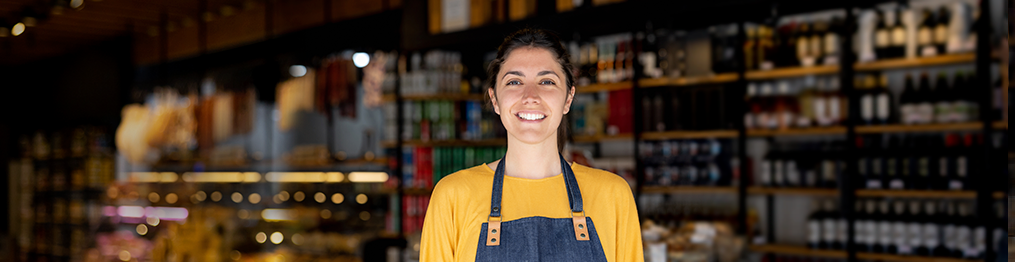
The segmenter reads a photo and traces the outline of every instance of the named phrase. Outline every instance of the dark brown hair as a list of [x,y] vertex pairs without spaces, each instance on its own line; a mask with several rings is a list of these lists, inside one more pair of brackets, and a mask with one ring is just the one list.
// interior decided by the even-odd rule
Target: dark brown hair
[[[566,93],[565,98],[570,95],[571,89],[575,83],[573,71],[573,66],[567,50],[561,42],[559,37],[554,33],[550,31],[539,29],[530,29],[526,28],[515,32],[508,36],[499,47],[496,58],[490,62],[487,71],[487,79],[485,85],[489,88],[495,90],[496,85],[495,81],[501,67],[509,54],[516,49],[524,47],[541,48],[551,52],[556,56],[556,60],[561,67],[566,79]],[[569,136],[569,121],[565,113],[562,118],[557,130],[558,132],[557,138],[558,152],[562,152],[565,144]],[[488,100],[490,96],[485,96]]]

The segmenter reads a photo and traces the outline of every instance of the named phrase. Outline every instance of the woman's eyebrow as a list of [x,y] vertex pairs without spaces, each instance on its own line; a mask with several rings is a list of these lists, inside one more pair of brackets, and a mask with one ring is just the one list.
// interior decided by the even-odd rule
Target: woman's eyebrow
[[558,77],[559,79],[559,75],[556,75],[558,74],[552,71],[548,71],[548,70],[546,71],[542,71],[537,74],[537,76],[541,76],[545,75],[552,74]]
[[[525,77],[523,76],[525,75],[518,71],[507,71],[501,79],[506,78],[507,75],[516,75],[520,77]],[[542,73],[543,72],[539,73],[542,74]]]

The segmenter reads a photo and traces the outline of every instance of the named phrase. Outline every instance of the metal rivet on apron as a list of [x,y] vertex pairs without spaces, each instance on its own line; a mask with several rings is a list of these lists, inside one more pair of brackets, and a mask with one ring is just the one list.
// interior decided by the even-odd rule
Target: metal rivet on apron
[[584,227],[584,225],[583,224],[579,224],[578,227],[579,229],[583,229]]
[[497,240],[498,239],[494,238],[490,241],[495,242],[497,242]]
[[494,229],[490,232],[493,233],[497,233],[497,231],[498,230]]
[[587,236],[583,233],[582,235],[581,233],[581,237],[584,238]]
[[495,212],[499,212],[499,207],[494,207],[493,210]]

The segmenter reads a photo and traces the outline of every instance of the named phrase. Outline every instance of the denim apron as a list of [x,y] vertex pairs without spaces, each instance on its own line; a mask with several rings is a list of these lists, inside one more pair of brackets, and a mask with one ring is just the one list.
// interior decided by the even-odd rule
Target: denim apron
[[585,216],[583,209],[582,198],[574,173],[563,157],[560,156],[561,168],[573,217],[556,219],[541,217],[528,217],[511,221],[501,222],[501,201],[503,186],[505,161],[503,157],[496,168],[491,199],[491,212],[487,222],[482,225],[478,247],[476,261],[580,261],[584,262],[607,261],[591,218]]

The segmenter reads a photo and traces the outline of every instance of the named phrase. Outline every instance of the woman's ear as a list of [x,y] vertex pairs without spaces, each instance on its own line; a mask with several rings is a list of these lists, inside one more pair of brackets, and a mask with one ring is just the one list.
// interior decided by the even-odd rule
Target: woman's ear
[[499,115],[500,115],[499,105],[498,104],[495,93],[494,88],[488,88],[488,95],[489,97],[495,113]]
[[569,91],[566,99],[565,106],[564,110],[563,111],[564,115],[569,113],[575,92],[575,88],[576,87],[572,86]]

